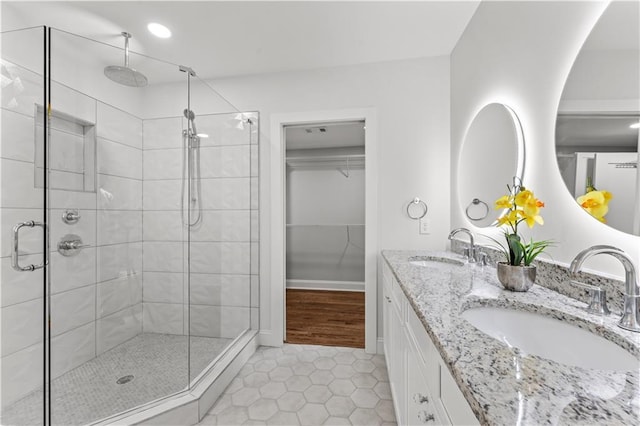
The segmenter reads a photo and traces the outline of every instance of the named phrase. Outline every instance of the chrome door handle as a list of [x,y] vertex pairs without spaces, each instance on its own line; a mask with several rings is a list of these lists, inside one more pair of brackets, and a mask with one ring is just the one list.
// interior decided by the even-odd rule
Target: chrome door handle
[[45,253],[43,253],[43,261],[40,265],[36,265],[32,264],[24,267],[19,265],[19,233],[20,229],[26,226],[32,228],[36,226],[39,226],[45,229],[45,225],[43,223],[32,221],[27,221],[15,225],[13,228],[13,237],[12,260],[12,268],[18,271],[32,271],[43,268],[45,265],[44,256],[45,258]]

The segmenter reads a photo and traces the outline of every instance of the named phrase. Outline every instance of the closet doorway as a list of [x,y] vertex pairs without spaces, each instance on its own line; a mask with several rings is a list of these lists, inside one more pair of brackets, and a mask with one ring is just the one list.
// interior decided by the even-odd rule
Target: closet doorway
[[286,333],[286,342],[291,343],[365,348],[365,121],[335,122],[290,125],[284,127],[286,169],[285,178],[285,219]]

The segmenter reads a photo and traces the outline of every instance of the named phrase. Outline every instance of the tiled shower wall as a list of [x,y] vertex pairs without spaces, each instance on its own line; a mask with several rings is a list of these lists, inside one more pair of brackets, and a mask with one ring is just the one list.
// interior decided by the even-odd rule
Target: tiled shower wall
[[[242,123],[243,116],[236,120],[236,114],[197,115],[195,120],[198,131],[211,136],[201,140],[202,223],[191,228],[182,225],[181,204],[183,145],[182,132],[187,122],[181,117],[144,120],[144,216],[143,225],[144,255],[144,331],[175,334],[188,334],[190,318],[190,334],[196,336],[234,338],[242,331],[249,328],[252,316],[257,322],[258,252],[258,134],[257,117],[253,116],[253,125]],[[188,256],[190,256],[190,285],[186,274]],[[187,244],[190,239],[190,251]]]
[[[52,110],[95,125],[97,154],[93,164],[85,161],[84,165],[97,180],[95,192],[58,189],[50,191],[50,241],[52,372],[54,378],[68,371],[140,333],[142,329],[142,201],[142,120],[71,89],[54,83],[52,87]],[[11,268],[11,231],[14,224],[29,220],[43,221],[43,189],[36,186],[35,172],[36,144],[43,141],[37,137],[36,104],[42,105],[42,76],[24,69],[14,68],[20,83],[3,90],[2,103],[2,268],[1,310],[2,326],[2,405],[6,406],[40,386],[42,381],[43,319],[43,271],[17,272]],[[39,229],[23,228],[20,234],[20,264],[40,263],[43,237]],[[65,257],[57,252],[57,243],[66,234],[77,234],[87,246],[77,256]],[[51,140],[61,144],[78,144],[78,140],[71,137],[63,125],[51,129]],[[65,209],[78,209],[81,217],[76,225],[65,224],[61,218]],[[81,153],[87,148],[79,146],[69,152]]]

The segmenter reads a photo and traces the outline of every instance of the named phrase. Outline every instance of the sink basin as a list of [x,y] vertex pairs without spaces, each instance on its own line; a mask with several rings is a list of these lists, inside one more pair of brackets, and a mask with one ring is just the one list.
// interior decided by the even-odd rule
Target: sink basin
[[534,313],[510,309],[490,307],[469,308],[460,315],[482,332],[504,343],[510,347],[518,348],[523,354],[535,355],[567,365],[590,369],[622,371],[637,371],[640,366],[640,360],[619,346],[597,335],[562,321]]
[[415,256],[408,259],[410,264],[416,266],[420,266],[424,267],[429,266],[433,266],[445,264],[459,266],[463,266],[464,262],[458,260],[445,257],[435,256]]

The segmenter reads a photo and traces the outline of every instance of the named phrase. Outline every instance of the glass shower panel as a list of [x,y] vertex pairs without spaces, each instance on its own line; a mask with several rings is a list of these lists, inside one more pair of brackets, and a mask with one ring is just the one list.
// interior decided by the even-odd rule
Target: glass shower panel
[[186,97],[186,80],[176,66],[138,54],[130,53],[129,65],[147,76],[149,85],[145,87],[130,87],[105,77],[105,67],[124,64],[124,50],[119,46],[115,47],[62,31],[52,29],[50,75],[51,105],[48,111],[36,111],[50,116],[48,181],[50,228],[50,278],[48,289],[51,319],[50,380],[51,419],[53,424],[85,424],[100,420],[188,389],[188,338],[184,324],[185,260],[183,249],[185,238],[178,215],[179,185],[163,178],[159,169],[170,169],[157,154],[163,144],[180,141],[180,132],[170,135],[160,126],[145,122],[144,98],[153,94],[157,87],[172,81],[182,88],[182,95],[172,100],[177,113],[181,113]]
[[[0,249],[0,270],[1,360],[1,396],[0,423],[15,425],[43,425],[45,417],[44,383],[45,373],[45,317],[44,278],[45,268],[32,269],[31,265],[39,266],[44,264],[45,243],[44,226],[45,222],[44,175],[35,171],[45,169],[44,156],[35,154],[44,148],[44,117],[36,112],[45,105],[45,27],[1,32],[1,55],[0,70],[1,96],[0,193],[0,224],[1,228]],[[14,237],[18,243],[14,247]]]
[[190,305],[190,374],[192,382],[221,356],[236,339],[252,328],[257,329],[257,314],[252,325],[252,311],[257,313],[258,274],[258,219],[257,180],[258,144],[258,113],[239,112],[205,81],[196,77],[191,80],[190,103],[197,131],[191,148],[193,160],[189,169],[189,196],[192,219],[189,227],[190,253],[189,295]]

